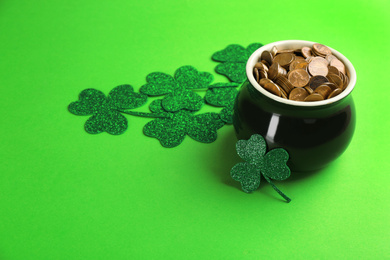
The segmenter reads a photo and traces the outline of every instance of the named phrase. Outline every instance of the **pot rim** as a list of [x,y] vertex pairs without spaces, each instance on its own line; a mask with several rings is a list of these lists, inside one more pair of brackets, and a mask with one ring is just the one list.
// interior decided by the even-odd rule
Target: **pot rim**
[[253,67],[258,61],[263,51],[267,50],[271,51],[272,47],[275,46],[280,50],[287,49],[292,49],[301,48],[305,46],[310,47],[316,42],[300,40],[284,40],[270,43],[263,46],[256,50],[249,58],[246,64],[246,74],[249,81],[258,91],[269,98],[281,103],[293,106],[306,107],[315,107],[327,105],[337,102],[343,99],[349,95],[354,88],[356,83],[356,72],[354,67],[350,61],[342,54],[336,50],[328,46],[327,47],[331,49],[333,55],[337,57],[341,61],[344,63],[346,69],[346,73],[349,77],[349,83],[342,93],[332,98],[320,101],[310,102],[306,102],[290,100],[279,97],[269,92],[259,85],[256,81],[253,75]]

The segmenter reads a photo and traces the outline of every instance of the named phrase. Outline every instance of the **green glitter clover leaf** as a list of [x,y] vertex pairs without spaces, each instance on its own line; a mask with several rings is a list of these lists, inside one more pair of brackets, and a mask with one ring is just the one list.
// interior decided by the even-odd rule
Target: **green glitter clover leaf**
[[129,85],[120,85],[111,90],[107,97],[100,91],[92,88],[83,90],[79,96],[79,101],[72,102],[68,107],[69,111],[74,114],[83,116],[92,115],[85,123],[85,130],[91,134],[97,134],[102,132],[106,132],[110,134],[117,135],[122,134],[127,129],[128,125],[127,119],[119,112],[124,109],[131,109],[139,107],[146,103],[147,99],[146,95],[134,92],[133,87]]
[[228,124],[232,124],[233,122],[232,115],[233,117],[233,110],[234,102],[238,92],[236,88],[239,84],[231,82],[233,83],[217,83],[209,86],[209,88],[206,93],[205,99],[208,104],[213,105],[219,107],[224,107],[220,113],[221,118],[224,122]]
[[176,70],[174,77],[164,73],[156,72],[149,74],[146,79],[148,83],[140,88],[140,92],[150,96],[157,96],[166,95],[162,101],[162,107],[167,111],[172,112],[176,112],[182,109],[185,109],[193,111],[198,111],[204,103],[202,97],[198,94],[192,91],[192,89],[206,89],[213,79],[212,73],[204,72],[198,72],[193,66],[183,66]]
[[223,50],[217,52],[212,55],[212,59],[215,61],[222,62],[224,63],[219,64],[215,69],[217,73],[227,76],[231,81],[241,83],[246,80],[246,63],[248,59],[252,53],[263,45],[259,43],[251,43],[246,49],[242,46],[237,44],[233,44],[228,46]]
[[205,143],[210,143],[216,140],[217,136],[217,129],[221,128],[224,124],[217,113],[207,113],[194,115],[194,112],[186,110],[180,110],[176,112],[168,112],[162,107],[163,100],[154,100],[150,105],[150,109],[153,113],[160,114],[165,114],[166,118],[158,118],[146,124],[143,129],[145,135],[156,138],[160,141],[161,145],[169,148],[177,146],[182,143],[186,135],[187,135],[197,141]]
[[286,163],[289,157],[288,152],[282,148],[278,148],[271,150],[266,154],[266,143],[264,139],[261,135],[255,134],[251,136],[249,140],[239,140],[236,144],[236,148],[238,155],[246,162],[241,162],[237,164],[232,168],[230,173],[233,179],[241,183],[243,191],[250,193],[254,191],[260,186],[261,174],[271,185],[288,203],[292,200],[282,192],[272,183],[271,179],[276,180],[285,180],[290,176],[291,172]]

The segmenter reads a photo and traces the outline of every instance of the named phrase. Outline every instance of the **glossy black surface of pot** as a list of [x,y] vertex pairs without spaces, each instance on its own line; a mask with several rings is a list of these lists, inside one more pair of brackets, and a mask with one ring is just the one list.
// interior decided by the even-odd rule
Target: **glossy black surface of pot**
[[237,96],[234,108],[233,123],[238,139],[249,139],[252,134],[261,134],[267,142],[268,150],[279,147],[286,149],[290,156],[288,165],[292,171],[311,171],[320,169],[341,155],[350,143],[355,129],[355,109],[351,94],[336,102],[321,106],[306,107],[289,105],[274,100],[264,95],[254,88],[247,79],[242,86]]

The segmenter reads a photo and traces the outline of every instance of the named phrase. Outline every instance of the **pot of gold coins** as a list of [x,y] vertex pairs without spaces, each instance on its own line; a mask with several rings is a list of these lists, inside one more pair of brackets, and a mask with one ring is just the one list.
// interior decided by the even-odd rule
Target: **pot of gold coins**
[[269,149],[281,147],[287,150],[290,156],[287,163],[292,171],[313,171],[324,167],[343,153],[351,141],[355,126],[355,108],[351,93],[356,83],[356,72],[350,61],[339,52],[325,45],[313,42],[297,40],[288,40],[271,43],[263,46],[251,55],[246,66],[247,79],[241,87],[236,100],[234,108],[233,122],[237,137],[241,139],[249,139],[252,134],[261,134],[265,139]]

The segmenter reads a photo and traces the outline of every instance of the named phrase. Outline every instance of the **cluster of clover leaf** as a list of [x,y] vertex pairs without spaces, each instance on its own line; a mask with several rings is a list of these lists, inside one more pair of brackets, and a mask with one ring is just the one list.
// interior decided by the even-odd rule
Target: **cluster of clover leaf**
[[[250,55],[263,45],[254,42],[246,48],[235,44],[228,46],[224,49],[213,54],[212,59],[221,63],[215,69],[217,73],[225,75],[231,82],[211,84],[214,76],[207,72],[200,72],[192,66],[184,66],[177,69],[173,76],[160,72],[150,73],[146,78],[147,83],[141,87],[138,93],[129,85],[120,85],[111,90],[107,96],[102,92],[92,88],[83,90],[79,96],[79,100],[71,103],[68,108],[71,113],[82,116],[90,116],[85,125],[86,132],[93,134],[105,132],[115,135],[123,134],[128,129],[128,122],[124,114],[129,115],[154,118],[144,126],[143,131],[146,136],[157,138],[164,147],[174,147],[182,143],[187,135],[197,141],[208,143],[215,141],[217,137],[217,130],[226,124],[232,124],[233,109],[234,101],[238,93],[237,86],[246,80],[246,63]],[[244,191],[248,193],[252,192],[259,187],[262,175],[271,185],[288,203],[292,200],[288,197],[275,186],[271,180],[286,180],[290,175],[290,170],[286,164],[289,154],[282,148],[274,149],[266,153],[266,144],[262,136],[255,134],[248,140],[239,140],[236,145],[237,153],[245,162],[238,163],[231,170],[231,175],[233,179],[240,182]],[[198,113],[205,104],[223,108],[220,112]],[[146,104],[149,97],[162,97],[151,101],[149,107],[150,113],[141,112],[133,110]],[[198,94],[198,90],[207,90],[203,98]]]
[[[197,141],[208,143],[215,141],[217,137],[217,130],[226,124],[232,124],[233,106],[239,84],[245,80],[245,63],[253,51],[263,45],[256,43],[246,48],[239,45],[230,45],[224,49],[213,54],[212,59],[221,62],[216,68],[216,72],[227,76],[231,82],[212,84],[213,76],[207,72],[200,72],[192,66],[184,66],[177,69],[173,76],[160,72],[150,73],[146,78],[147,83],[140,88],[139,92],[135,92],[131,85],[120,85],[111,90],[107,96],[102,92],[92,88],[83,90],[79,96],[79,100],[71,103],[68,108],[72,114],[90,117],[85,124],[85,130],[92,135],[104,132],[115,135],[123,134],[128,129],[128,122],[124,114],[145,117],[155,118],[146,124],[143,129],[144,134],[151,137],[157,138],[164,147],[174,147],[180,144],[187,135]],[[219,113],[210,112],[201,114],[196,114],[205,104],[223,108]],[[149,97],[163,97],[154,100],[149,104],[150,113],[138,112],[133,110],[147,103]],[[196,92],[200,90],[207,90],[203,97]]]

